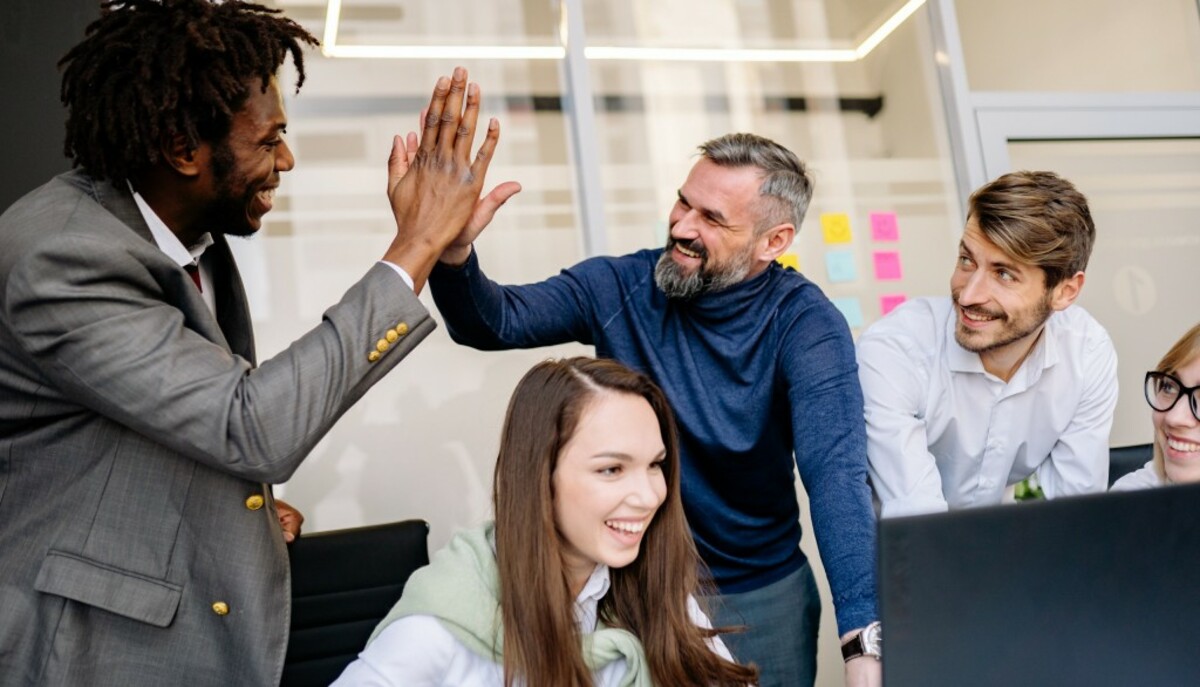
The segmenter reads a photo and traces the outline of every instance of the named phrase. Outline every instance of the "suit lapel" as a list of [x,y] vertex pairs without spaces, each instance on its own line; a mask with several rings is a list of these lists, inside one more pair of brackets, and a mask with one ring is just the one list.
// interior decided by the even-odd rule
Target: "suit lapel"
[[[163,262],[171,265],[168,269],[170,278],[182,285],[175,290],[186,295],[183,300],[173,303],[184,313],[188,326],[230,351],[256,364],[252,327],[243,285],[226,240],[222,235],[214,234],[214,244],[205,251],[203,260],[210,265],[215,289],[214,298],[217,314],[215,319],[185,272],[162,253]],[[90,186],[90,195],[115,217],[127,226],[139,237],[157,249],[157,242],[127,187],[96,180],[78,171],[71,174],[70,183]]]

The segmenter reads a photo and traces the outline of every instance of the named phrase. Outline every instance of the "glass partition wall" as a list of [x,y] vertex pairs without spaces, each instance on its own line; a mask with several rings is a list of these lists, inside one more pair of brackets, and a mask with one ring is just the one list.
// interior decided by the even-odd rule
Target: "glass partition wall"
[[[905,297],[946,294],[961,222],[959,200],[939,91],[929,15],[924,3],[881,0],[564,0],[414,0],[278,0],[274,3],[325,41],[325,53],[310,51],[303,93],[288,97],[289,137],[298,165],[285,177],[262,238],[237,246],[253,301],[260,352],[268,357],[316,324],[322,312],[384,252],[394,230],[384,193],[386,160],[392,135],[415,129],[435,78],[462,64],[484,91],[483,115],[501,119],[502,136],[487,185],[517,179],[525,190],[504,207],[476,245],[490,277],[507,284],[541,280],[593,253],[620,254],[664,243],[669,210],[702,141],[733,131],[757,132],[790,147],[810,166],[816,179],[815,197],[788,259],[825,290],[844,312],[855,335]],[[440,547],[455,530],[488,516],[492,466],[507,398],[519,377],[535,362],[548,356],[591,352],[578,345],[521,352],[483,353],[455,345],[440,328],[346,415],[281,492],[307,514],[309,527],[317,531],[421,516],[432,523],[431,548]],[[826,609],[822,631],[821,685],[841,684],[833,610],[822,578]],[[812,535],[804,547],[820,568]],[[421,298],[438,317],[427,292]]]

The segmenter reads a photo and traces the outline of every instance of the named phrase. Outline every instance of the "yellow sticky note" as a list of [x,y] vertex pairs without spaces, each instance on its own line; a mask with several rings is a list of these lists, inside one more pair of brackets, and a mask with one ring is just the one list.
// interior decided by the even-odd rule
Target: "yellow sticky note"
[[828,244],[850,243],[852,239],[849,216],[845,213],[821,213],[820,218],[824,241]]
[[800,271],[799,257],[794,253],[785,253],[777,258],[777,262],[784,267],[789,267],[797,272]]

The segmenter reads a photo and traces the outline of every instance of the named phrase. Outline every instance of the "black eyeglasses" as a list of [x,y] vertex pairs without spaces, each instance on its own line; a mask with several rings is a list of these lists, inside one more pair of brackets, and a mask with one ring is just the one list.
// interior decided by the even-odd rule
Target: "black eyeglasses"
[[1191,412],[1196,419],[1200,421],[1200,396],[1196,393],[1200,390],[1200,386],[1185,387],[1179,379],[1168,373],[1151,371],[1146,373],[1144,390],[1147,402],[1155,410],[1161,412],[1169,412],[1182,397],[1188,397]]

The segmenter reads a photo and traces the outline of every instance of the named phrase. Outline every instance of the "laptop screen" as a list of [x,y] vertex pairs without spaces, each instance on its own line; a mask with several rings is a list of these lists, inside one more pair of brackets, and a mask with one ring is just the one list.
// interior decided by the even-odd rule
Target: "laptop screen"
[[884,520],[879,525],[880,602],[883,625],[884,683],[886,687],[983,687],[987,686],[1200,685],[1200,484],[1134,492],[1096,495]]

